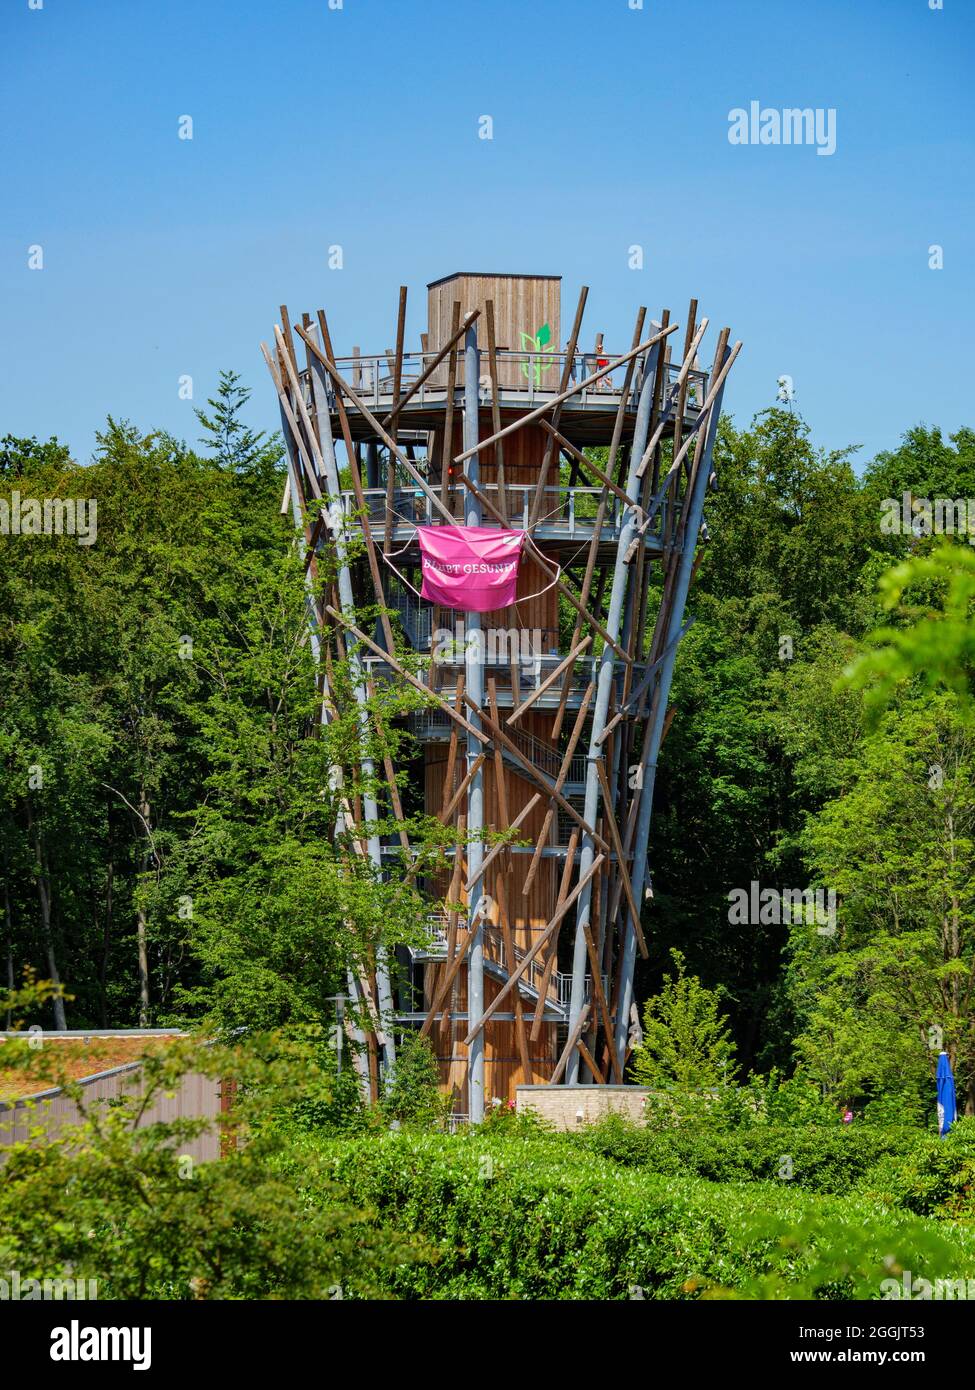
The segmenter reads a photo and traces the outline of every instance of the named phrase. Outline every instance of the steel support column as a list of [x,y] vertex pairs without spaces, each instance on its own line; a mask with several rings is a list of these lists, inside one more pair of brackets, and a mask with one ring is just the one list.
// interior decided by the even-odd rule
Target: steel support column
[[[718,425],[724,388],[722,384],[713,403],[690,497],[685,498],[685,520],[682,545],[667,633],[661,650],[666,654],[658,675],[641,761],[642,783],[633,850],[632,888],[637,907],[641,906],[644,887],[656,770],[678,643],[677,639],[681,630],[711,468],[714,442]],[[633,979],[636,951],[636,933],[632,915],[628,913],[620,970],[620,986],[615,1027],[615,1045],[621,1060],[625,1054],[633,992]],[[715,375],[731,353],[726,347],[723,359],[715,364]]]
[[[599,738],[606,724],[610,697],[616,666],[614,648],[605,643],[601,655],[592,722],[585,789],[584,820],[594,827],[598,814],[600,790],[597,767],[604,754]],[[626,491],[631,499],[638,495],[640,483],[636,471],[647,443],[658,363],[662,363],[660,343],[651,350],[644,374],[630,456],[630,465]],[[617,641],[622,625],[629,570],[625,562],[626,553],[637,531],[638,511],[632,506],[626,508],[621,523],[605,630]],[[585,932],[590,920],[592,897],[591,879],[578,899],[573,957],[569,1021],[569,1035],[573,1034],[584,1003],[585,979],[588,957]],[[595,856],[593,836],[583,831],[579,864],[579,878],[584,877],[591,867]],[[578,1052],[574,1050],[566,1066],[565,1084],[575,1084],[578,1078],[579,1062]]]
[[[468,959],[467,988],[469,1025],[477,1024],[484,1011],[483,884],[480,877],[468,896],[468,925],[474,929]],[[471,326],[465,336],[465,358],[463,436],[464,451],[475,448],[479,440],[478,408],[480,370],[476,328]],[[465,616],[465,687],[477,708],[483,707],[484,655],[480,613],[466,611]],[[479,875],[484,856],[482,833],[484,825],[484,784],[482,767],[474,774],[469,785],[467,803],[467,828],[472,838],[467,850],[469,880]],[[470,1044],[468,1064],[468,1112],[472,1123],[483,1121],[485,1102],[484,1088],[485,1078],[484,1032],[482,1028]],[[466,526],[478,526],[482,523],[481,507],[472,491],[466,491],[465,522]],[[482,751],[483,741],[468,733],[466,747],[466,769],[468,774]],[[467,474],[476,487],[479,483],[479,455],[475,453],[467,462]],[[469,720],[474,729],[480,732],[480,716],[472,710]]]

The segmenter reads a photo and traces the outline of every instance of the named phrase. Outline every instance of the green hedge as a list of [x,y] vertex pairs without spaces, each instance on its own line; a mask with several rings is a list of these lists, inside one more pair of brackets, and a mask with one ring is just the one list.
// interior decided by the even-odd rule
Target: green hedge
[[658,1173],[693,1174],[718,1182],[741,1181],[785,1181],[810,1192],[839,1195],[858,1191],[917,1214],[975,1218],[975,1120],[962,1120],[945,1139],[913,1128],[856,1124],[847,1128],[836,1126],[760,1126],[723,1133],[697,1129],[670,1129],[663,1133],[635,1126],[618,1117],[613,1117],[572,1137],[572,1142],[585,1150],[629,1166],[638,1166]]
[[388,1134],[353,1140],[317,1140],[330,1172],[357,1204],[372,1209],[377,1223],[425,1237],[439,1253],[431,1263],[397,1269],[387,1280],[390,1294],[415,1298],[599,1299],[727,1297],[880,1298],[882,1281],[905,1270],[929,1279],[975,1278],[975,1233],[957,1224],[916,1219],[872,1199],[814,1196],[784,1183],[721,1184],[623,1166],[561,1138],[505,1138],[475,1133],[459,1136]]

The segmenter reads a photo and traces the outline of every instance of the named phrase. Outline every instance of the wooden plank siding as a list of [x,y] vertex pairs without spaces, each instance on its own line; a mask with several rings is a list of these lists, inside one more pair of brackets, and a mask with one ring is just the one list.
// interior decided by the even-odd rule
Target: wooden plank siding
[[[486,306],[488,300],[493,300],[497,350],[519,352],[525,349],[522,332],[534,338],[545,323],[550,327],[549,347],[554,353],[560,351],[560,310],[561,276],[510,276],[493,274],[457,273],[431,283],[428,287],[428,350],[435,353],[450,337],[453,303],[459,300],[463,315],[477,307],[481,312],[477,322],[478,343],[482,356],[482,376],[487,372],[487,339]],[[519,361],[499,366],[500,386],[522,387],[528,384]],[[541,379],[544,384],[558,381],[559,367],[543,368]],[[458,386],[463,384],[463,354],[458,361]],[[443,368],[443,381],[437,384],[446,385],[447,375]]]

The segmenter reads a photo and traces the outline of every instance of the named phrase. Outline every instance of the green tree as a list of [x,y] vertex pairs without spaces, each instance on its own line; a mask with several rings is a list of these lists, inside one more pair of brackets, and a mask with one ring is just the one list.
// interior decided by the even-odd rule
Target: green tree
[[734,1048],[725,1015],[721,1011],[721,994],[703,986],[698,978],[686,975],[684,956],[674,949],[672,956],[675,973],[665,975],[662,991],[646,1003],[643,1016],[643,1040],[636,1049],[632,1068],[634,1078],[639,1084],[656,1087],[672,1087],[685,1093],[724,1085],[734,1080],[736,1072]]
[[865,689],[868,712],[874,716],[889,705],[897,689],[907,682],[916,682],[931,690],[948,689],[958,698],[960,714],[971,720],[973,711],[971,689],[975,663],[975,554],[963,545],[944,540],[926,554],[913,556],[881,575],[878,584],[883,607],[894,616],[894,623],[874,630],[868,638],[869,648],[851,666],[848,675],[851,686]]
[[282,453],[280,439],[268,441],[264,432],[253,432],[240,417],[251,396],[250,389],[242,385],[240,375],[233,370],[221,371],[216,397],[208,398],[209,413],[197,407],[195,413],[205,432],[201,441],[221,467],[237,473],[267,472],[274,469]]
[[427,1127],[441,1125],[451,1108],[451,1097],[441,1094],[439,1070],[434,1050],[429,1040],[416,1032],[408,1032],[404,1037],[398,1050],[396,1072],[392,1082],[382,1101],[382,1110],[387,1119],[403,1124]]
[[886,715],[881,728],[861,743],[848,788],[809,819],[805,839],[808,860],[818,881],[834,889],[840,899],[836,938],[818,936],[807,925],[793,929],[792,980],[803,1027],[796,1046],[807,1067],[836,1098],[901,1097],[908,1113],[916,1114],[925,1097],[930,1111],[937,1052],[943,1044],[951,1057],[966,1114],[975,1109],[975,1015],[971,1009],[975,984],[975,764],[971,732],[958,716],[957,702],[948,695],[909,701]]
[[[106,1107],[69,1078],[53,1045],[36,1050],[16,1037],[4,1046],[5,1077],[59,1085],[81,1117],[44,1143],[18,1142],[4,1148],[4,1179],[0,1187],[0,1263],[26,1279],[70,1278],[96,1281],[99,1299],[326,1298],[379,1295],[382,1274],[424,1256],[418,1241],[375,1226],[331,1180],[328,1162],[313,1149],[302,1150],[300,1172],[295,1172],[291,1118],[296,1106],[329,1102],[327,1079],[317,1067],[315,1049],[303,1041],[256,1035],[232,1047],[207,1039],[176,1039],[145,1055],[130,1085]],[[216,1081],[235,1098],[219,1119],[220,1157],[209,1161],[191,1159],[186,1148],[210,1130],[212,1122],[200,1118],[144,1119],[189,1073]],[[51,991],[43,985],[18,991],[0,1006],[35,1010]]]

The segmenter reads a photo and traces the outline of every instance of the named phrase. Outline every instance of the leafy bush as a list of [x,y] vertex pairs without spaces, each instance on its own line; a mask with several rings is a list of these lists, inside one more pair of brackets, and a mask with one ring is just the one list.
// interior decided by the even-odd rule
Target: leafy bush
[[920,1215],[965,1218],[975,1215],[975,1120],[960,1120],[946,1139],[905,1126],[767,1125],[725,1133],[706,1129],[658,1130],[633,1124],[620,1116],[613,1116],[571,1137],[572,1144],[626,1166],[641,1167],[656,1173],[691,1173],[714,1182],[779,1182],[811,1192],[837,1195],[857,1192]]
[[315,1066],[322,1082],[317,1095],[302,1096],[294,1107],[291,1119],[298,1130],[318,1130],[334,1135],[360,1133],[370,1128],[372,1121],[370,1110],[364,1103],[360,1081],[352,1059],[346,1054],[340,1070],[333,1042],[323,1039],[314,1049]]
[[921,1215],[943,1216],[975,1222],[975,1117],[958,1120],[944,1139],[929,1135],[915,1135],[914,1142],[884,1156],[862,1179],[858,1187],[864,1194]]
[[433,1262],[399,1266],[384,1276],[384,1286],[395,1295],[411,1298],[623,1299],[627,1298],[766,1297],[878,1298],[882,1281],[908,1267],[916,1277],[955,1279],[975,1274],[975,1233],[948,1223],[893,1217],[883,1206],[864,1198],[815,1197],[787,1184],[718,1185],[690,1177],[664,1175],[615,1164],[558,1136],[522,1141],[473,1132],[459,1137],[385,1133],[365,1140],[327,1141],[321,1150],[331,1177],[398,1234],[419,1235],[439,1247]]
[[492,1135],[522,1136],[527,1138],[541,1137],[550,1132],[550,1127],[534,1110],[517,1111],[512,1102],[502,1102],[496,1099],[485,1113],[484,1119],[480,1127],[480,1132]]
[[685,971],[685,959],[681,952],[672,950],[675,975],[665,975],[661,992],[646,1002],[643,1019],[644,1040],[636,1047],[632,1069],[635,1082],[650,1086],[675,1086],[682,1094],[722,1086],[733,1080],[735,1072],[734,1049],[726,1018],[720,1011],[721,993],[706,989],[697,976],[688,976]]
[[[750,1112],[751,1118],[784,1125],[805,1124],[841,1124],[840,1111],[834,1103],[824,1099],[819,1085],[800,1072],[786,1078],[774,1067],[769,1076],[751,1075],[743,1087],[752,1097]],[[891,1122],[896,1123],[896,1116]]]
[[[327,1101],[326,1083],[307,1048],[270,1035],[231,1047],[178,1038],[146,1056],[128,1091],[104,1105],[62,1073],[54,1046],[32,1051],[26,1038],[8,1039],[2,1049],[5,1068],[60,1084],[83,1118],[43,1142],[12,1142],[5,1147],[0,1190],[0,1268],[19,1270],[22,1280],[72,1277],[97,1282],[99,1299],[329,1298],[336,1288],[372,1297],[383,1292],[376,1274],[381,1266],[423,1257],[423,1250],[390,1232],[379,1233],[330,1181],[322,1159],[307,1151],[298,1178],[290,1169],[294,1106],[304,1099]],[[197,1162],[185,1154],[186,1144],[209,1127],[209,1120],[183,1117],[145,1124],[144,1111],[175,1091],[188,1072],[206,1075],[235,1088],[235,1104],[220,1116],[221,1158]]]
[[388,1121],[412,1126],[427,1127],[442,1127],[452,1106],[451,1097],[441,1094],[438,1064],[432,1046],[427,1038],[416,1032],[406,1033],[397,1051],[396,1069],[389,1089],[381,1101],[380,1110]]

